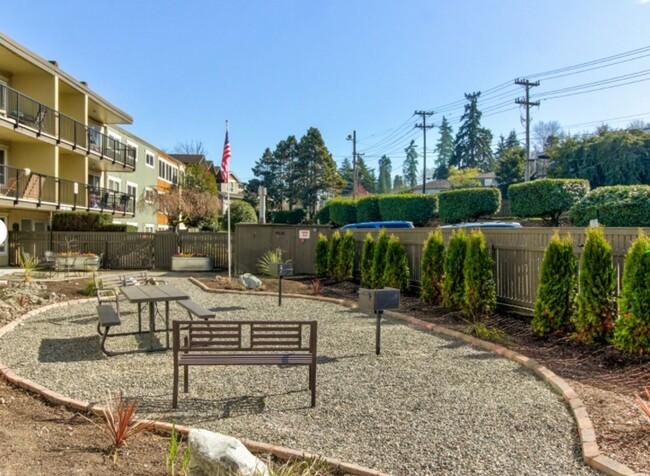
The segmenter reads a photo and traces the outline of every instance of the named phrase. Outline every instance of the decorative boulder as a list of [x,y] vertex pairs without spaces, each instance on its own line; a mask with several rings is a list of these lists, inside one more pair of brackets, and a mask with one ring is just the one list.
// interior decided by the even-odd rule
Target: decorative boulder
[[245,288],[254,290],[260,288],[262,284],[261,280],[255,276],[249,273],[241,275],[239,279],[241,283]]
[[232,437],[202,429],[192,429],[189,433],[190,466],[189,471],[190,476],[222,476],[234,474],[245,476],[268,476],[269,472],[265,464],[252,454],[248,450],[240,441]]

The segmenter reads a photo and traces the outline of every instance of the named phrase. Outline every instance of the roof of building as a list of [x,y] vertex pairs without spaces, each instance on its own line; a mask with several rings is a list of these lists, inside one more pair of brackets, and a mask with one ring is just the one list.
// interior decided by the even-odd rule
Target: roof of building
[[172,157],[186,164],[198,164],[207,160],[204,154],[168,154]]
[[[426,183],[425,188],[427,190],[434,190],[451,189],[451,185],[448,180],[440,179],[436,179]],[[416,191],[422,191],[422,185],[420,184],[410,189]]]

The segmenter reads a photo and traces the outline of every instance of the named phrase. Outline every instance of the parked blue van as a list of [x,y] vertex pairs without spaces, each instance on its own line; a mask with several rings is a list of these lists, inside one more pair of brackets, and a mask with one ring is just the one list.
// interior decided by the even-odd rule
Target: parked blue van
[[522,228],[521,224],[517,222],[472,222],[468,223],[463,223],[448,225],[441,226],[441,229],[457,229],[461,228],[465,229],[484,228]]
[[341,230],[369,229],[392,228],[413,229],[414,227],[413,223],[409,221],[376,221],[374,222],[364,222],[348,224],[341,227]]

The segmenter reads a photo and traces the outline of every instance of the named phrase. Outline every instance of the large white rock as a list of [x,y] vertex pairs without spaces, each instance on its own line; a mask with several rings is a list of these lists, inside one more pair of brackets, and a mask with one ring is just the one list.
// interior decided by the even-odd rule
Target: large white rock
[[242,285],[248,289],[252,289],[254,290],[260,288],[262,284],[261,280],[255,276],[249,273],[244,273],[246,274],[241,275],[239,279]]
[[248,450],[238,439],[229,436],[201,429],[192,429],[189,433],[190,465],[189,476],[229,476],[233,474],[245,476],[268,476],[269,472],[265,464],[252,454]]

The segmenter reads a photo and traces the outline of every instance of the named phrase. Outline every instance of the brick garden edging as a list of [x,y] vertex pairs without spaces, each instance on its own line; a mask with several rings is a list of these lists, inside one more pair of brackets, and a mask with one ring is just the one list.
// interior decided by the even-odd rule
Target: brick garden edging
[[[326,462],[334,468],[355,476],[390,476],[390,475],[354,464],[344,462],[334,459],[288,448],[246,439],[239,439],[250,451],[260,453],[270,453],[283,460],[304,459],[318,458]],[[106,407],[94,403],[81,401],[66,397],[30,380],[20,377],[0,361],[0,376],[9,382],[32,393],[36,394],[48,401],[77,411],[88,412],[102,418]],[[12,331],[23,322],[29,318],[55,308],[88,303],[96,301],[94,297],[50,304],[30,311],[0,328],[0,338]],[[143,420],[152,424],[155,431],[165,434],[171,434],[172,426],[177,433],[187,436],[192,427],[175,425],[161,421]],[[190,278],[191,282],[197,283],[194,278]]]
[[[627,466],[601,453],[596,440],[596,434],[584,403],[570,385],[552,371],[535,360],[499,345],[435,324],[426,322],[408,315],[393,311],[385,311],[383,315],[406,322],[418,328],[445,335],[465,342],[475,347],[479,347],[516,362],[531,370],[534,374],[543,380],[564,398],[577,424],[583,457],[585,463],[611,476],[649,476],[645,473],[638,473]],[[345,300],[315,296],[292,294],[283,294],[283,296],[324,301],[355,308],[355,304]],[[223,290],[210,289],[197,279],[190,276],[189,280],[205,292],[218,293],[251,294],[251,291]],[[255,291],[254,295],[277,296],[278,293]]]

